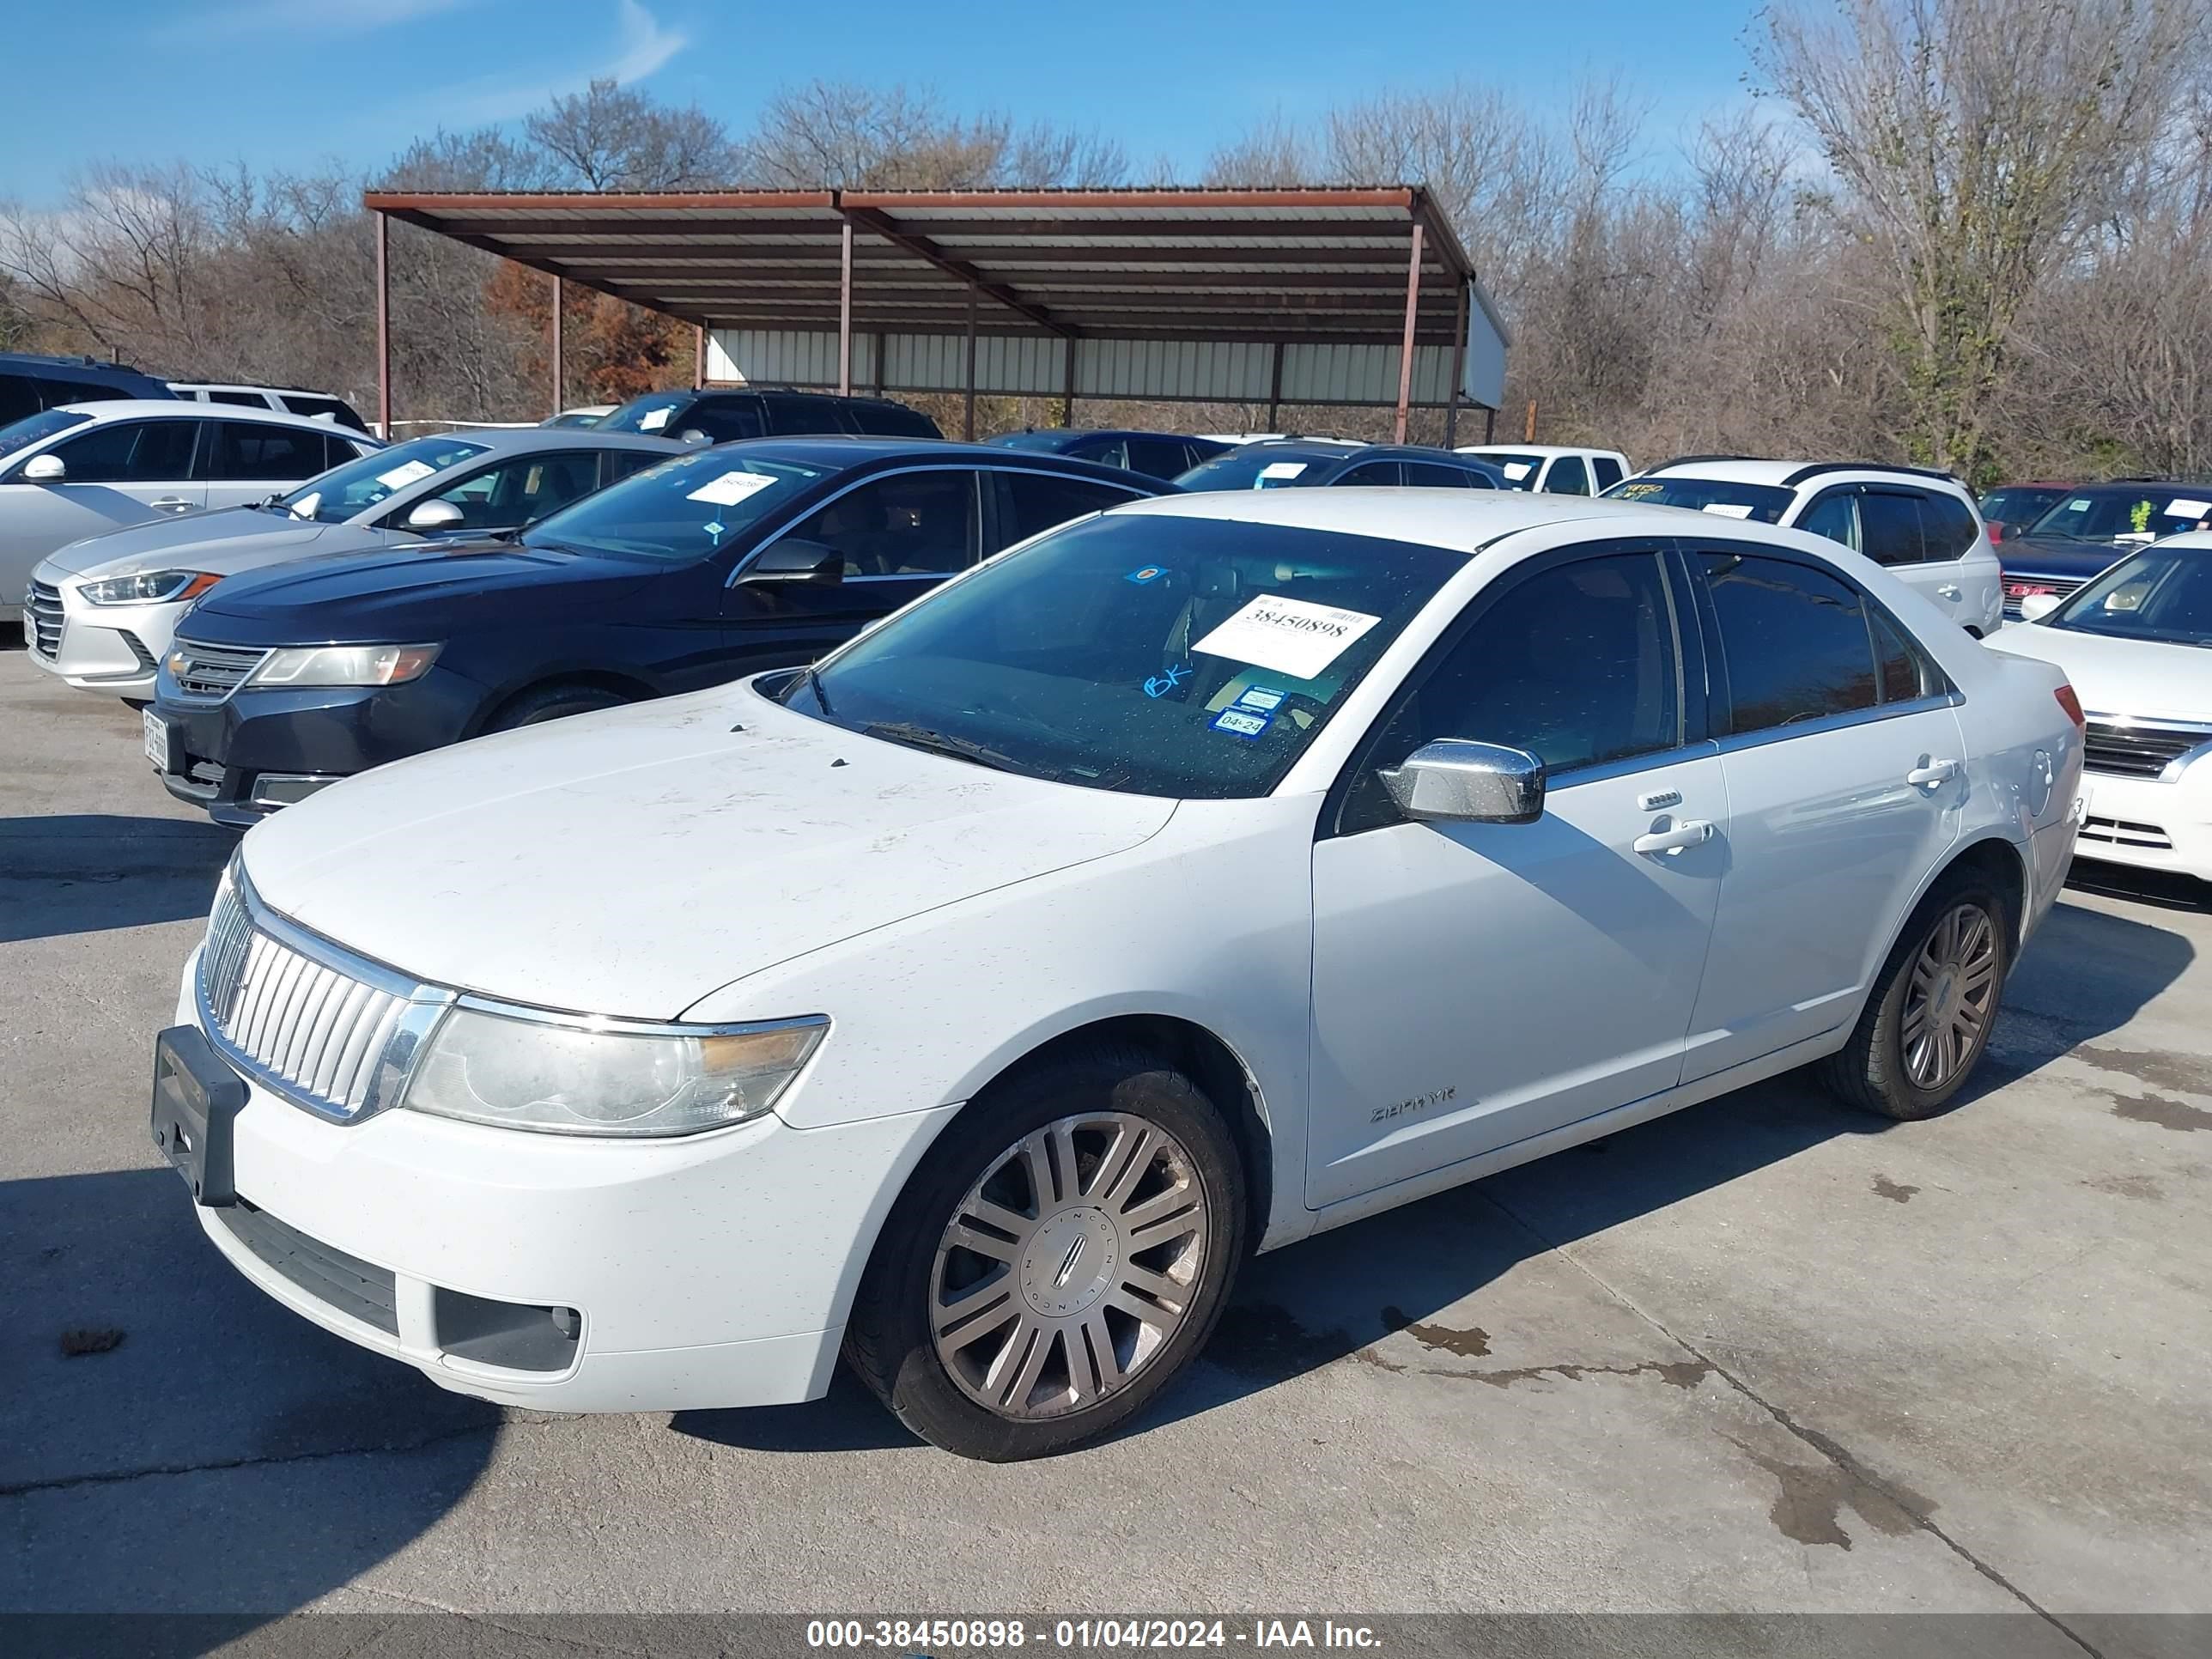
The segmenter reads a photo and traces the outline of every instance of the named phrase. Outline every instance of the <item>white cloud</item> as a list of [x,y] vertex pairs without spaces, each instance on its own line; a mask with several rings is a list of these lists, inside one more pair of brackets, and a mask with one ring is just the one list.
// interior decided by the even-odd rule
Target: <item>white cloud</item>
[[659,70],[690,44],[690,37],[678,29],[663,27],[639,0],[617,0],[617,27],[613,55],[589,66],[524,80],[508,76],[486,77],[458,83],[435,92],[415,108],[448,127],[512,119],[544,106],[553,98],[583,90],[593,80],[611,79],[623,85],[645,79]]
[[174,39],[258,34],[355,35],[401,25],[474,3],[477,0],[240,0],[213,13],[173,22],[164,33]]

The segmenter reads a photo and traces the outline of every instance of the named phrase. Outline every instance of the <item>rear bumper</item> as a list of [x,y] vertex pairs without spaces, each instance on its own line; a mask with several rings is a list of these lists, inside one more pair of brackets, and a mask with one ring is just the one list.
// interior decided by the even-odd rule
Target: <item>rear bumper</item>
[[2189,875],[2212,881],[2212,768],[2193,767],[2172,782],[2086,772],[2083,776],[2084,819],[2075,850],[2078,858]]
[[175,798],[200,806],[219,823],[244,828],[278,809],[256,801],[268,779],[336,780],[461,739],[477,716],[484,694],[473,682],[436,665],[419,679],[399,686],[295,689],[243,687],[219,702],[189,702],[162,696],[152,711],[172,728],[172,766],[161,772],[163,784]]

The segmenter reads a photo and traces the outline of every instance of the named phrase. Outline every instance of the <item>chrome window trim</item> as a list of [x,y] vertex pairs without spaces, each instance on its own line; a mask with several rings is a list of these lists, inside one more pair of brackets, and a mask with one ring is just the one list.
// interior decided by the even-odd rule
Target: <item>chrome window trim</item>
[[1886,720],[1965,705],[1966,698],[1955,690],[1894,702],[1880,703],[1867,708],[1786,725],[1719,737],[1716,740],[1720,752],[1726,753],[1878,722]]
[[1547,793],[1714,757],[1719,753],[1719,746],[1715,739],[1703,738],[1658,750],[1646,751],[1556,772],[1547,769],[1546,785]]

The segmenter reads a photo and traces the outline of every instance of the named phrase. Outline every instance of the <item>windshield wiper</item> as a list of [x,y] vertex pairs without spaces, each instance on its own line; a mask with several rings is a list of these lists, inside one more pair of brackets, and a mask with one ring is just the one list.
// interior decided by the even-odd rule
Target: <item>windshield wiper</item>
[[884,722],[862,726],[863,733],[913,748],[981,765],[996,770],[1020,773],[1028,771],[1007,755],[982,744],[907,722]]
[[811,690],[823,716],[834,719],[834,714],[830,702],[820,684],[816,665],[811,664],[801,671],[794,684],[805,684]]

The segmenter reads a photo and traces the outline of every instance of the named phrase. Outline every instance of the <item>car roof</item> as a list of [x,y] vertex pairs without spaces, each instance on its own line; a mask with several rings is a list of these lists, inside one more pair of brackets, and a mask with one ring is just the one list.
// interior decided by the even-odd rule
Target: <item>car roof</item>
[[1170,488],[1164,480],[1053,453],[978,443],[883,435],[798,435],[740,440],[704,449],[698,446],[687,447],[693,452],[755,454],[830,470],[846,470],[880,463],[907,461],[943,465],[968,461],[999,467],[1025,467],[1165,490]]
[[227,391],[270,393],[329,398],[341,400],[338,394],[309,388],[243,383],[173,380],[167,383],[173,388],[180,387],[190,390]]
[[[1474,554],[1500,538],[1521,531],[1567,523],[1621,526],[1626,533],[1668,533],[1665,527],[1682,526],[1689,516],[1682,509],[1656,507],[1600,497],[1545,495],[1516,491],[1468,491],[1456,487],[1435,489],[1339,487],[1328,489],[1183,492],[1114,508],[1118,513],[1163,514],[1325,531],[1400,541]],[[1729,530],[1759,534],[1765,527],[1730,522]]]
[[1561,446],[1529,443],[1523,444],[1497,441],[1474,445],[1457,445],[1455,453],[1478,455],[1504,453],[1546,457],[1593,455],[1619,456],[1621,451],[1598,446]]
[[1825,477],[1855,474],[1902,478],[1963,491],[1964,487],[1952,475],[1903,465],[1860,461],[1832,462],[1716,455],[1676,458],[1662,463],[1637,476],[1646,477],[1673,474],[1729,483],[1789,489],[1810,481],[1814,473]]
[[[640,450],[663,454],[685,453],[700,447],[656,435],[604,430],[586,427],[556,428],[532,426],[520,428],[467,428],[420,437],[462,441],[480,446],[491,454],[520,454],[547,449],[600,448]],[[317,426],[327,427],[328,422],[316,422]]]
[[1025,428],[1017,431],[997,434],[985,442],[994,447],[1004,447],[1022,440],[1052,440],[1068,441],[1085,440],[1139,437],[1182,441],[1191,435],[1157,429],[1124,428]]
[[381,441],[355,429],[334,425],[331,421],[275,409],[210,405],[190,399],[108,399],[58,405],[60,412],[84,415],[107,422],[125,418],[164,418],[203,420],[224,418],[247,421],[254,423],[292,427],[327,434],[335,432],[351,440]]
[[2146,490],[2181,492],[2189,491],[2204,492],[2212,488],[2202,483],[2150,478],[2110,480],[2099,483],[2062,486],[2068,492],[2086,495],[2107,494],[2139,494]]

